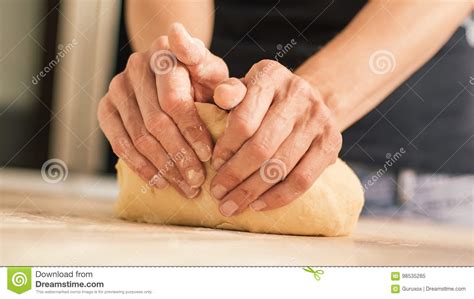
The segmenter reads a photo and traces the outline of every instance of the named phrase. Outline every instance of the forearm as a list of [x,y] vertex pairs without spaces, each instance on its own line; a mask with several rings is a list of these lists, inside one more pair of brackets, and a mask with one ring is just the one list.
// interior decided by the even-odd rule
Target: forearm
[[211,41],[214,21],[214,0],[135,0],[133,1],[126,1],[125,6],[127,29],[132,46],[135,51],[146,51],[154,40],[158,37],[166,34],[169,27],[173,22],[180,22],[188,29],[191,35],[200,39],[209,47]]
[[[473,1],[392,1],[388,3],[381,1],[374,1],[368,3],[363,9],[344,30],[320,51],[305,62],[295,73],[309,81],[321,94],[324,100],[335,116],[341,131],[348,127],[371,110],[413,73],[432,57],[449,38],[473,7]],[[389,67],[381,72],[374,71],[370,66],[370,57],[380,50],[386,51],[378,53],[388,53]]]

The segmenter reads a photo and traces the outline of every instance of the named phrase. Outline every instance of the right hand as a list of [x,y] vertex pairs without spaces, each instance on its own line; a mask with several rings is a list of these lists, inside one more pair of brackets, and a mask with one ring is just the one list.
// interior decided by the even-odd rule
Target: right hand
[[212,100],[213,91],[219,82],[228,78],[228,68],[222,59],[209,52],[202,41],[191,37],[182,24],[174,23],[166,36],[161,36],[155,40],[148,52],[135,52],[130,56],[125,70],[112,79],[107,94],[99,101],[98,116],[100,127],[109,141],[115,154],[119,157],[135,172],[152,186],[163,188],[170,184],[188,198],[193,198],[198,194],[206,175],[202,162],[207,161],[212,157],[213,144],[209,131],[200,118],[193,101],[206,102]]

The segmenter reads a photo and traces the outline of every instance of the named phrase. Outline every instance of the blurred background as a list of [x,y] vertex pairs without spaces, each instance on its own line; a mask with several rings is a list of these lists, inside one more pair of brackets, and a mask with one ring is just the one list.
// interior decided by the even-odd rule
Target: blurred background
[[[98,102],[108,89],[108,85],[114,74],[122,70],[131,51],[125,32],[122,0],[0,0],[0,135],[2,139],[0,150],[0,197],[5,205],[13,194],[20,195],[19,207],[33,196],[45,196],[62,198],[86,198],[116,200],[118,192],[114,166],[117,159],[99,128],[96,113]],[[35,208],[34,213],[41,213],[41,209]],[[76,200],[69,203],[76,206]]]
[[130,53],[130,48],[127,42],[123,19],[122,3],[118,0],[84,0],[70,1],[48,0],[1,0],[0,51],[0,132],[3,141],[0,150],[0,163],[2,167],[41,168],[45,161],[53,157],[64,161],[70,172],[85,173],[102,173],[111,172],[115,161],[99,128],[96,117],[96,110],[98,102],[107,89],[108,83],[116,72],[122,69],[123,65]]

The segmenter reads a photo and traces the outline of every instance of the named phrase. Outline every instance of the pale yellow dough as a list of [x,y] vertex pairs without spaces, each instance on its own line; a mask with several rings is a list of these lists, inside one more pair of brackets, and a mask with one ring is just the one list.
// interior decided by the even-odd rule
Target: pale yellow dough
[[[182,196],[171,187],[160,190],[151,187],[131,171],[122,160],[116,165],[120,190],[117,208],[118,216],[124,219],[148,223],[181,225],[247,231],[251,232],[298,235],[342,236],[350,234],[355,227],[363,204],[363,189],[357,177],[349,167],[342,161],[338,159],[336,163],[327,168],[310,189],[302,196],[285,207],[265,212],[255,212],[249,208],[240,215],[229,217],[224,217],[219,213],[217,200],[211,197],[209,190],[209,184],[216,171],[206,162],[207,179],[199,196],[193,199],[187,199]],[[198,111],[215,139],[222,134],[225,126],[227,113],[214,105],[196,103]]]

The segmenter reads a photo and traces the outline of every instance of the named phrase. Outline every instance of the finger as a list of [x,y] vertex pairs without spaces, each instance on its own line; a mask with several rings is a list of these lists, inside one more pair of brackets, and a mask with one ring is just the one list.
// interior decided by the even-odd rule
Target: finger
[[[156,81],[155,83],[157,87],[160,106],[173,120],[186,140],[195,152],[201,161],[208,161],[211,156],[213,146],[211,136],[207,128],[200,118],[194,103],[191,93],[191,85],[187,70],[182,64],[177,63],[175,67],[166,72],[161,73],[156,75]],[[157,51],[168,50],[168,41],[165,39],[158,39],[154,46]]]
[[178,60],[185,64],[188,69],[189,69],[191,77],[198,82],[208,85],[213,91],[217,84],[228,77],[228,68],[224,61],[220,58],[214,55],[207,49],[202,41],[196,38],[191,37],[183,25],[179,23],[173,23],[170,28],[168,34],[171,51],[177,56]]
[[260,126],[264,117],[270,106],[276,93],[276,89],[282,85],[290,76],[291,72],[287,69],[275,61],[267,60],[263,60],[253,65],[242,81],[247,85],[247,92],[242,102],[229,114],[227,127],[223,135],[217,140],[212,160],[213,169],[219,169],[257,130]]
[[175,22],[170,27],[168,32],[168,36],[171,50],[177,57],[181,62],[187,65],[196,65],[202,63],[208,51],[204,44],[198,39],[192,37],[181,23]]
[[211,193],[215,198],[220,199],[228,192],[238,185],[261,166],[266,160],[272,157],[283,142],[290,134],[293,130],[295,122],[295,117],[291,113],[289,108],[283,115],[283,111],[284,102],[269,112],[254,136],[250,138],[234,156],[226,163],[221,167],[211,183]]
[[215,88],[214,93],[214,100],[217,105],[223,109],[229,110],[233,108],[239,104],[244,98],[247,91],[247,87],[237,78],[230,78],[223,81]]
[[219,208],[221,213],[225,216],[231,216],[239,213],[243,211],[262,194],[276,184],[283,180],[287,175],[295,166],[308,149],[314,137],[314,133],[307,128],[300,126],[287,138],[272,158],[268,160],[255,172],[241,184],[226,195],[222,200]]
[[217,140],[212,159],[212,167],[217,170],[237,152],[248,139],[253,136],[261,124],[273,100],[275,90],[271,82],[264,80],[254,84],[250,85],[242,102],[230,112],[227,122],[227,126],[223,135]]
[[326,168],[326,167],[335,162],[342,143],[342,138],[340,133],[334,129],[329,129],[324,135],[314,141],[308,151],[297,165],[284,181],[278,184],[265,193],[257,200],[250,204],[251,208],[258,211],[264,211],[278,208],[287,205],[307,191]]
[[[169,183],[170,183],[186,197],[191,198],[195,197],[199,192],[199,188],[193,188],[185,182],[178,170],[176,169],[176,165],[159,143],[146,129],[138,109],[137,105],[129,104],[126,109],[119,109],[119,113],[122,119],[127,119],[128,121],[124,122],[124,126],[129,135],[132,142],[136,149],[151,162],[152,162],[157,170],[155,174],[160,177],[166,178]],[[155,180],[154,176],[151,180]]]
[[199,189],[193,188],[186,183],[177,170],[174,163],[170,164],[168,162],[169,158],[166,152],[159,143],[148,131],[145,127],[133,91],[127,94],[124,91],[132,89],[127,80],[122,80],[123,76],[119,76],[114,80],[120,81],[113,84],[120,84],[123,88],[114,88],[110,95],[111,101],[118,112],[122,121],[123,126],[128,134],[133,145],[137,151],[155,166],[155,174],[164,178],[188,198],[192,198],[199,193]]
[[[171,119],[159,106],[155,82],[155,77],[148,64],[148,59],[143,53],[130,57],[127,68],[132,87],[136,97],[140,114],[143,118],[144,125],[146,129],[154,138],[160,142],[175,164],[180,174],[174,178],[177,182],[183,177],[188,184],[194,188],[201,186],[205,179],[205,171],[201,163],[195,153],[185,140],[176,126]],[[150,154],[156,155],[156,152],[150,150]]]
[[[102,130],[109,141],[115,154],[120,158],[136,173],[145,181],[149,182],[157,173],[156,167],[136,150],[125,129],[119,114],[115,107],[111,104],[109,96],[107,94],[101,101],[98,108],[98,114],[99,124]],[[159,178],[153,181],[157,187],[162,188],[168,186],[165,180]]]

